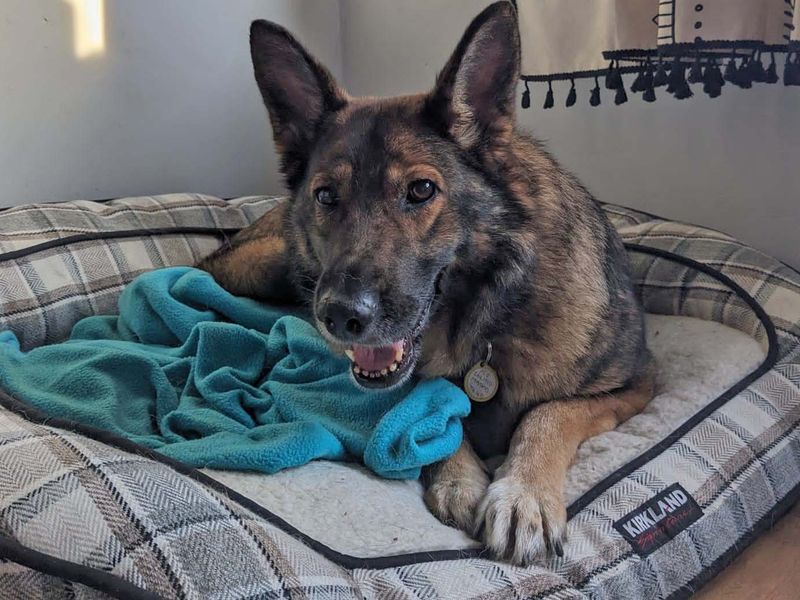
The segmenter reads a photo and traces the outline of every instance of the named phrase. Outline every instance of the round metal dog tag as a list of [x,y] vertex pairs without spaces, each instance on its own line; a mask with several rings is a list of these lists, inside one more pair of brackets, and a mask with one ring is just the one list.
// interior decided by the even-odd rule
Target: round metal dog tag
[[494,369],[483,361],[474,365],[466,374],[464,380],[464,389],[470,399],[476,402],[486,402],[492,399],[497,392],[499,384],[498,376]]

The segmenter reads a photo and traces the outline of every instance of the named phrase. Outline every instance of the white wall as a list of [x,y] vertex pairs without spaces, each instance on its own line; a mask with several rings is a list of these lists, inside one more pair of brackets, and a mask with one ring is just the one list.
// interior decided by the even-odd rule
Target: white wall
[[192,191],[228,196],[281,191],[268,121],[252,75],[248,43],[248,26],[254,18],[268,18],[289,27],[316,53],[325,57],[334,74],[341,74],[341,49],[338,1],[324,0],[106,0],[106,53],[79,61],[74,55],[71,6],[63,0],[1,0],[0,5],[0,207],[27,202]]
[[[563,165],[574,172],[600,200],[631,206],[671,218],[699,223],[726,231],[798,267],[800,263],[800,88],[785,88],[782,84],[741,90],[726,86],[721,97],[711,100],[698,89],[694,98],[678,102],[659,88],[659,101],[649,105],[631,93],[629,103],[616,108],[611,94],[604,90],[602,107],[590,108],[587,101],[593,82],[579,82],[578,104],[569,109],[563,107],[569,84],[555,88],[557,108],[543,111],[544,89],[534,87],[533,108],[519,112],[519,121],[547,144]],[[346,82],[352,93],[386,95],[417,91],[429,87],[470,20],[489,2],[485,0],[342,0],[343,61]]]

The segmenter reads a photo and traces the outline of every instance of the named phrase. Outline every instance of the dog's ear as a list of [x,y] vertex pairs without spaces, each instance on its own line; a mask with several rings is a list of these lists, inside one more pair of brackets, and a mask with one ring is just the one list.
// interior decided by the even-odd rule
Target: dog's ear
[[305,171],[306,163],[320,123],[324,116],[343,107],[347,100],[346,93],[340,89],[329,71],[313,58],[286,29],[269,21],[257,20],[252,23],[250,31],[250,46],[256,81],[268,110],[276,146],[282,160],[282,170],[290,189],[294,189]]
[[484,146],[495,147],[510,139],[513,127],[516,87],[519,76],[520,47],[516,11],[509,1],[504,0],[488,6],[470,24],[451,57],[437,79],[434,89],[428,97],[427,108],[459,144],[468,149]]

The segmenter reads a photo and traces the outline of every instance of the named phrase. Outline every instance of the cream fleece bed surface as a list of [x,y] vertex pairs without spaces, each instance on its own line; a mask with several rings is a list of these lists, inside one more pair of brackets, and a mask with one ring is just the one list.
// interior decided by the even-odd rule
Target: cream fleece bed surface
[[[305,534],[340,553],[367,558],[417,552],[476,547],[476,542],[458,530],[443,525],[428,512],[422,500],[422,489],[418,481],[391,481],[378,478],[357,465],[319,461],[306,466],[272,475],[206,470],[207,474],[273,512]],[[574,501],[605,477],[663,439],[673,430],[708,403],[756,368],[764,360],[764,351],[756,340],[739,331],[712,321],[676,316],[647,315],[647,339],[658,365],[657,395],[644,411],[616,429],[591,439],[581,446],[575,463],[569,471],[565,492],[567,503]]]

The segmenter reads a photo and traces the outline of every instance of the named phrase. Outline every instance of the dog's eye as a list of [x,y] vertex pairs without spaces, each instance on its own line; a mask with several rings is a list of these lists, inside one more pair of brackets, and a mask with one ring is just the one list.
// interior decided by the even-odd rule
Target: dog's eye
[[332,206],[336,205],[337,201],[336,195],[333,190],[329,187],[319,187],[314,192],[314,196],[317,202],[322,205],[328,206]]
[[431,180],[425,179],[421,179],[412,182],[409,186],[407,196],[407,200],[411,203],[421,203],[429,200],[436,194],[436,186]]

